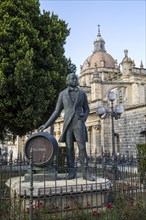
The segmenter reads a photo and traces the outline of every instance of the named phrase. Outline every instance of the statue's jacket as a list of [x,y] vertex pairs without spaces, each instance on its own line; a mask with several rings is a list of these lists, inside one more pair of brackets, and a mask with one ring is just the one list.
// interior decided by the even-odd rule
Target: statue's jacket
[[[46,127],[48,127],[52,125],[59,116],[63,109],[64,111],[64,121],[62,134],[59,140],[59,142],[65,142],[66,136],[66,131],[71,122],[74,116],[75,117],[77,118],[76,124],[77,123],[81,120],[83,121],[83,125],[84,125],[83,129],[85,129],[86,142],[87,140],[87,133],[86,129],[85,122],[88,116],[89,112],[89,107],[86,94],[83,90],[79,88],[77,94],[76,100],[73,102],[70,96],[69,89],[69,87],[67,88],[61,92],[60,93],[57,102],[55,110],[49,119],[46,123]],[[78,128],[81,129],[81,127]],[[84,139],[83,141],[85,141]]]

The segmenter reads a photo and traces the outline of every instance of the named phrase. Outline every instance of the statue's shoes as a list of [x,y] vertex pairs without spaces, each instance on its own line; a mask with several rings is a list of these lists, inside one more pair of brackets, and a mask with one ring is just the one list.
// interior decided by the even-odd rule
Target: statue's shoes
[[90,174],[85,174],[87,175],[83,175],[83,179],[85,179],[91,181],[95,181],[95,177],[94,176]]
[[66,178],[67,180],[71,179],[75,179],[76,177],[77,176],[73,173],[71,173],[67,175]]

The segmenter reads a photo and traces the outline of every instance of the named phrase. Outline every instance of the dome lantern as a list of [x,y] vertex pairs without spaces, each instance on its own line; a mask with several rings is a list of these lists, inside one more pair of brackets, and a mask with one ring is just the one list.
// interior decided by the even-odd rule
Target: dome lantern
[[102,51],[105,52],[106,51],[105,48],[105,42],[103,38],[101,36],[100,29],[100,25],[98,25],[98,33],[97,38],[94,42],[94,52],[98,51]]

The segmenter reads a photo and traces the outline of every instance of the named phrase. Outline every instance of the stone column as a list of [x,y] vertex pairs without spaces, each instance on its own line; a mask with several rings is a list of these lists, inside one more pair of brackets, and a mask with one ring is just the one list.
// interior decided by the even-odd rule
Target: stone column
[[87,127],[88,138],[88,142],[86,144],[87,155],[90,156],[91,150],[91,127]]
[[61,135],[59,130],[57,131],[56,132],[56,139],[59,140],[60,136]]
[[105,128],[104,124],[104,120],[101,120],[101,129],[100,133],[101,147],[101,151],[104,152],[105,150],[105,144],[104,133],[104,128],[105,130],[104,126]]
[[102,125],[98,124],[94,126],[93,127],[93,141],[94,151],[93,151],[96,156],[101,155],[102,151],[101,146],[101,126]]
[[54,133],[55,137],[57,140],[58,141],[60,137],[61,133],[60,123],[56,123],[54,127]]
[[94,151],[94,142],[92,141],[94,141],[93,137],[94,135],[93,131],[93,127],[90,127],[90,155],[91,157]]
[[96,127],[98,126],[94,125],[92,131],[93,129],[92,136],[92,141],[93,139],[92,144],[92,150],[93,154],[96,154],[97,152],[97,132]]

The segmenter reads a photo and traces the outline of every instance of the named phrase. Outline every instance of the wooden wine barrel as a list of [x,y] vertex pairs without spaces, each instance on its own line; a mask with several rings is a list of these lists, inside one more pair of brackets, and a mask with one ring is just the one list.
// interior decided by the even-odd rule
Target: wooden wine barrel
[[54,136],[50,134],[47,132],[37,132],[39,133],[35,133],[29,137],[25,144],[24,148],[24,152],[27,159],[29,160],[30,158],[30,153],[31,149],[33,153],[33,165],[38,166],[44,166],[52,163],[54,159],[55,155],[57,158],[58,154],[58,144]]

